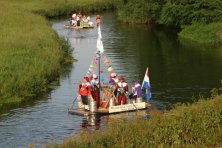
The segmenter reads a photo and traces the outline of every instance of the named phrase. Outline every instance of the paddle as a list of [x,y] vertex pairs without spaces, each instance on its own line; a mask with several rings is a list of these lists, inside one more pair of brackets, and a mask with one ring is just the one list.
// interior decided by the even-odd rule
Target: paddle
[[73,109],[75,101],[77,100],[78,96],[74,99],[74,100],[70,109]]
[[132,103],[136,109],[137,112],[138,110],[138,109],[133,102]]
[[[136,109],[138,112],[138,109],[133,102],[133,99],[132,102],[133,105]],[[131,99],[130,100],[131,102]]]

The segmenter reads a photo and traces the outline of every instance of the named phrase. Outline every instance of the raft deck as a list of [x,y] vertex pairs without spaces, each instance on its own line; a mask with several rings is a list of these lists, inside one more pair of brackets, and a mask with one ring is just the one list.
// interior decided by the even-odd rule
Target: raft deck
[[64,28],[67,29],[87,29],[94,28],[94,26],[76,26],[68,25],[64,25]]
[[138,103],[130,104],[114,106],[107,108],[100,108],[96,111],[98,112],[92,112],[82,109],[71,109],[68,111],[71,115],[72,114],[83,116],[100,115],[104,115],[118,113],[134,111],[139,110],[146,109],[144,108],[149,107],[152,105],[150,104],[146,104],[145,102],[142,102]]

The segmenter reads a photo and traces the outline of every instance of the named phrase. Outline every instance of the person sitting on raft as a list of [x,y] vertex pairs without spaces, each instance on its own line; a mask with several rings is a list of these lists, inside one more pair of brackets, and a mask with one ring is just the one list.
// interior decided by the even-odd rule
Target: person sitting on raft
[[120,82],[117,83],[118,97],[118,105],[121,105],[122,100],[124,105],[125,104],[127,103],[126,95],[128,94],[128,85],[125,79],[126,78],[121,77],[123,78],[120,78]]
[[88,23],[88,21],[85,15],[84,15],[82,19],[83,22]]
[[89,103],[89,98],[91,94],[91,89],[89,81],[89,78],[88,77],[84,77],[84,83],[80,84],[79,86],[79,90],[78,91],[81,96],[82,102],[83,103],[86,110],[89,110],[88,101]]
[[90,20],[90,16],[86,16],[88,17],[86,18],[88,23]]

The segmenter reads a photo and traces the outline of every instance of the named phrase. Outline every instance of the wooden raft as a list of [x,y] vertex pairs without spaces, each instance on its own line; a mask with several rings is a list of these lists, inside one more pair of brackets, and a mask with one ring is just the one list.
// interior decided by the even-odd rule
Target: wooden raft
[[146,103],[145,102],[141,102],[139,103],[129,104],[114,106],[107,108],[99,108],[97,111],[97,112],[92,113],[92,112],[84,110],[85,109],[71,109],[70,108],[69,113],[72,114],[83,116],[99,115],[103,115],[117,113],[128,112],[133,111],[145,109],[147,107],[148,107]]
[[87,111],[83,109],[70,109],[68,112],[71,114],[83,116],[89,116],[94,115],[98,114],[96,115],[101,114],[99,115],[104,114],[109,114],[109,113],[108,109],[101,108],[100,110],[99,108],[97,112],[93,112]]
[[94,26],[76,26],[68,25],[64,25],[64,28],[67,29],[83,29],[94,28]]

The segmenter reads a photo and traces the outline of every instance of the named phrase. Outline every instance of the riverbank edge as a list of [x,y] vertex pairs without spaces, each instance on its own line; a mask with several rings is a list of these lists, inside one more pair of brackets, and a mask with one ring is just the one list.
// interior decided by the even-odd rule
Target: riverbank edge
[[182,30],[178,35],[181,40],[192,41],[194,41],[201,44],[216,45],[216,46],[222,44],[222,22],[217,22],[219,23],[202,24],[198,24],[198,23],[188,26],[184,26]]
[[[61,42],[59,43],[62,48],[61,48],[64,55],[62,60],[60,62],[60,68],[54,71],[57,71],[51,75],[46,75],[46,77],[43,77],[48,81],[44,89],[41,90],[44,90],[40,92],[38,91],[35,93],[30,97],[19,97],[15,96],[9,97],[5,100],[1,100],[0,107],[1,107],[0,112],[1,113],[6,111],[4,110],[8,110],[19,107],[20,105],[29,100],[33,100],[39,96],[42,96],[38,94],[50,92],[49,91],[53,89],[49,86],[53,83],[59,80],[58,79],[63,70],[75,61],[74,57],[71,56],[72,52],[69,51],[73,50],[70,47],[68,42],[61,38],[57,35],[57,37],[55,40]],[[90,5],[79,6],[76,8],[75,6],[71,7],[69,7],[66,9],[67,7],[58,7],[59,4],[52,6],[44,8],[35,9],[33,10],[31,9],[27,11],[25,7],[27,7],[28,6],[15,7],[19,10],[20,9],[25,9],[23,10],[28,12],[26,13],[31,13],[45,17],[49,24],[50,24],[50,20],[53,19],[57,18],[71,15],[73,11],[80,12],[88,13],[103,12],[107,10],[111,10],[115,9],[115,4],[120,0],[113,0],[113,4],[111,1],[110,4],[102,5],[100,0],[96,1],[95,0],[95,6],[94,7],[90,7],[90,9],[85,9]],[[10,1],[6,3],[10,4]],[[97,6],[96,5],[98,3],[99,7]],[[52,31],[54,30],[51,27]],[[54,32],[57,34],[55,31]]]
[[[144,119],[143,117],[139,117],[133,121],[122,124],[119,124],[118,121],[108,126],[108,129],[105,131],[98,131],[93,134],[88,132],[83,132],[77,137],[69,138],[64,140],[62,144],[58,144],[52,143],[51,145],[47,145],[47,147],[60,147],[64,148],[77,147],[81,148],[86,147],[118,147],[122,148],[129,147],[216,147],[222,145],[222,115],[221,117],[222,110],[222,95],[217,93],[219,91],[215,89],[213,92],[212,97],[208,98],[202,98],[198,101],[191,104],[181,104],[175,105],[175,108],[171,110],[164,113],[157,111],[150,111],[149,115],[150,119]],[[220,93],[222,90],[220,87]]]
[[60,43],[61,48],[63,52],[63,57],[59,63],[60,66],[58,70],[57,68],[54,73],[50,75],[46,75],[45,79],[47,79],[47,83],[45,86],[45,88],[41,89],[44,91],[38,91],[31,96],[27,97],[12,97],[8,99],[5,101],[1,101],[0,108],[0,114],[8,111],[8,110],[20,107],[21,105],[28,102],[29,101],[33,100],[33,101],[37,98],[44,95],[52,90],[53,90],[56,85],[59,85],[59,78],[61,74],[65,71],[71,66],[73,62],[78,61],[71,55],[73,50],[70,46],[69,42],[65,39],[58,36],[57,41],[61,42]]
[[[218,46],[222,45],[222,22],[217,22],[219,23],[201,24],[195,24],[187,26],[182,26],[180,30],[178,33],[179,40],[185,43],[189,44],[190,42],[200,44],[204,44],[209,45]],[[122,22],[132,24],[151,24],[162,25],[166,26],[168,25],[154,23],[154,21],[152,21],[146,22],[148,21],[134,20],[127,21],[125,20],[121,20]],[[177,26],[176,28],[178,28]]]
[[[124,2],[126,3],[119,7],[118,12],[118,19],[124,23],[135,24],[151,24],[168,26],[176,28],[180,28],[180,31],[178,33],[178,39],[184,43],[189,44],[189,42],[195,42],[198,44],[211,45],[215,46],[222,45],[222,21],[217,21],[205,23],[201,21],[194,21],[186,24],[190,24],[188,25],[181,25],[184,23],[177,23],[181,21],[173,21],[176,17],[180,18],[182,16],[173,15],[174,11],[169,11],[175,7],[173,7],[166,11],[168,5],[163,2],[157,1],[149,1],[149,2],[144,0],[138,1],[140,0],[130,0]],[[168,13],[170,14],[166,15],[161,16],[161,13]],[[214,15],[218,15],[218,14],[214,12],[215,13]],[[165,11],[167,12],[163,12],[161,11]],[[183,13],[187,13],[186,11]],[[211,15],[213,15],[213,12],[212,13]],[[214,8],[213,5],[212,8]],[[176,5],[174,6],[177,7]]]

